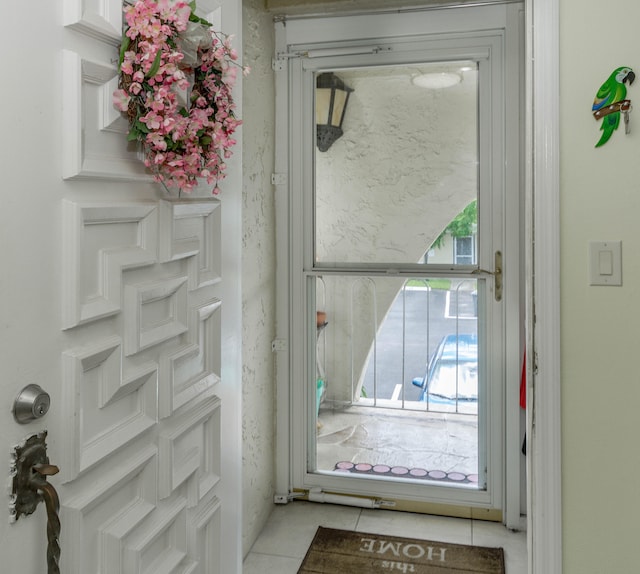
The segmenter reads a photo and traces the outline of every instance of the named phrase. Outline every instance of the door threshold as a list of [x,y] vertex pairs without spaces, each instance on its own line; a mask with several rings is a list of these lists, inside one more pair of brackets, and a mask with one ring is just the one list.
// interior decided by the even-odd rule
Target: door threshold
[[502,523],[503,519],[502,510],[446,504],[423,501],[419,501],[384,498],[380,499],[354,494],[328,492],[324,491],[314,492],[301,489],[293,489],[291,501],[300,500],[322,503],[326,503],[375,509],[390,510],[420,514],[424,514]]

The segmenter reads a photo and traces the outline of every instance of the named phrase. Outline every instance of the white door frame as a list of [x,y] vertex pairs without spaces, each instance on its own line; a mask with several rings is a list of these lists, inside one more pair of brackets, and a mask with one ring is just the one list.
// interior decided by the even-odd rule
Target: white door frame
[[562,573],[561,445],[560,338],[560,316],[559,129],[559,0],[526,0],[527,14],[527,199],[527,267],[528,287],[527,300],[531,306],[535,300],[535,324],[531,307],[529,311],[528,348],[533,350],[528,357],[527,421],[528,451],[528,503],[529,572],[533,574]]
[[[527,386],[528,412],[527,416],[528,446],[527,468],[529,572],[535,574],[562,573],[561,438],[560,369],[560,293],[559,276],[560,266],[559,187],[559,96],[557,89],[559,78],[559,0],[525,0],[527,45],[526,50],[526,184],[527,188],[526,223],[527,299],[529,303]],[[290,413],[287,407],[277,412],[277,429],[276,502],[286,502],[290,480],[287,464],[281,464],[288,451]],[[285,350],[289,327],[287,315],[281,315],[288,302],[288,261],[278,261],[279,287],[277,293],[278,313],[275,350]],[[278,226],[277,246],[285,252],[288,248],[287,222],[288,212],[278,209],[276,215]],[[276,358],[279,393],[288,384],[289,364],[286,352],[279,352]],[[276,178],[276,199],[279,205],[286,205],[287,179]],[[279,97],[276,101],[276,126],[286,126],[279,120],[287,116],[287,98]],[[275,174],[286,174],[286,153],[276,157]],[[276,129],[276,141],[283,142],[289,137],[285,130]],[[532,303],[535,299],[536,323],[532,323]],[[276,51],[284,51],[285,47],[277,44]]]

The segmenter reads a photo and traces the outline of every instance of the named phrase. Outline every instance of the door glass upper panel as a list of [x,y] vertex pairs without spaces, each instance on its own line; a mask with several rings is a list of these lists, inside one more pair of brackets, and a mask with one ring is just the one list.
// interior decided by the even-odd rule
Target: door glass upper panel
[[[437,264],[460,265],[474,264],[479,231],[477,224],[479,178],[478,123],[478,63],[471,61],[449,62],[335,70],[334,75],[344,101],[349,92],[340,135],[325,152],[326,141],[315,147],[314,256],[316,265],[385,264]],[[328,72],[316,74],[316,123],[321,125],[322,109],[330,99],[327,87]]]

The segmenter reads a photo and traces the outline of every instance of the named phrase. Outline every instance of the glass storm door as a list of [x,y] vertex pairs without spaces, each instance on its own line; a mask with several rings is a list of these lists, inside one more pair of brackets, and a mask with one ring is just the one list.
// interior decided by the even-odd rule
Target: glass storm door
[[[491,31],[397,37],[338,44],[289,45],[290,198],[290,402],[292,409],[290,445],[292,488],[311,493],[330,492],[372,497],[375,505],[397,506],[409,501],[476,507],[501,512],[504,502],[506,361],[508,333],[519,334],[518,315],[508,317],[505,306],[518,299],[517,270],[513,281],[505,282],[506,263],[518,260],[518,238],[508,236],[512,227],[506,225],[507,156],[507,140],[508,114],[506,32],[499,25]],[[322,119],[328,115],[337,120],[329,143]]]

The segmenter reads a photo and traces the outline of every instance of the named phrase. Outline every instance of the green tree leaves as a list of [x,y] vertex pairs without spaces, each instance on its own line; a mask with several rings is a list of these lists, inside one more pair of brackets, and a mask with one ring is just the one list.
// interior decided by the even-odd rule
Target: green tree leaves
[[464,237],[472,235],[477,224],[477,201],[475,200],[463,209],[447,226],[434,242],[432,243],[431,248],[439,248],[442,246],[445,236],[449,234],[454,237]]

